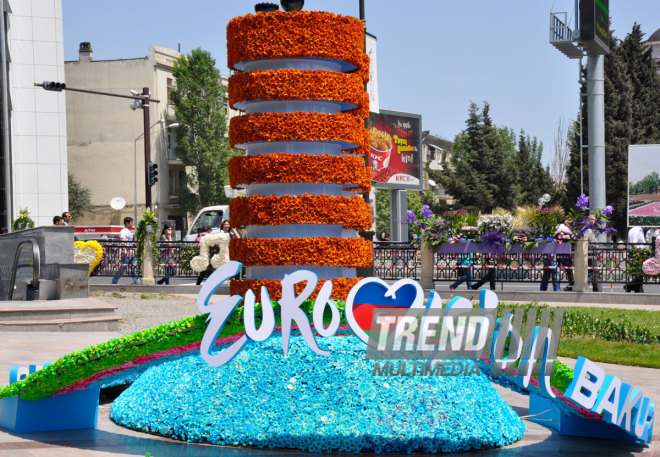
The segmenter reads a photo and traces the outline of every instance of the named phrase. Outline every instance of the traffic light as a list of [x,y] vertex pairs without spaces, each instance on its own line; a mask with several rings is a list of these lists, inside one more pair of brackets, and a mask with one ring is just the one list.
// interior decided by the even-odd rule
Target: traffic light
[[153,186],[158,180],[158,172],[157,170],[158,166],[157,164],[152,162],[148,162],[148,182],[149,186]]
[[65,83],[56,82],[48,81],[44,81],[42,85],[42,87],[46,90],[51,91],[55,91],[60,92],[66,88],[66,87]]

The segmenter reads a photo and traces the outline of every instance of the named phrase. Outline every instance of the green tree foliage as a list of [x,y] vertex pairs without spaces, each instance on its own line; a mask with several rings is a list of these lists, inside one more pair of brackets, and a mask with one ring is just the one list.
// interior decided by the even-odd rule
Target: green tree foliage
[[177,119],[180,125],[176,130],[176,141],[175,154],[188,168],[185,188],[180,191],[179,196],[182,206],[189,212],[195,212],[204,206],[226,204],[228,200],[224,193],[224,185],[228,184],[227,161],[235,154],[228,145],[225,98],[226,90],[221,81],[220,73],[215,67],[215,61],[209,52],[196,48],[188,55],[180,57],[174,65],[173,74],[176,79],[176,88],[172,93]]
[[656,170],[647,175],[641,180],[635,183],[630,183],[630,190],[631,194],[648,194],[655,193],[658,188],[660,188],[660,177]]
[[376,189],[376,233],[379,234],[384,230],[390,231],[390,191],[386,189]]
[[481,112],[476,104],[471,103],[465,129],[456,136],[449,161],[443,156],[443,173],[432,174],[432,179],[438,179],[448,193],[455,198],[457,207],[473,211],[489,212],[498,207],[513,210],[518,204],[534,201],[541,195],[552,190],[552,183],[548,169],[543,167],[541,163],[542,145],[522,132],[516,150],[516,138],[512,129],[505,127],[496,127],[491,120],[488,103],[484,103]]
[[517,205],[534,205],[538,204],[539,197],[546,193],[552,193],[553,187],[553,182],[548,168],[542,166],[542,156],[543,148],[541,143],[539,143],[536,137],[532,138],[521,129],[518,139],[518,148],[515,154],[515,168],[518,172],[517,181],[519,192]]
[[78,181],[75,178],[71,173],[68,173],[68,210],[71,214],[75,222],[84,212],[88,211],[92,208],[91,191],[90,189],[84,186]]
[[[614,206],[614,212],[611,218],[612,225],[621,233],[625,233],[626,227],[628,160],[628,146],[632,144],[647,144],[660,142],[660,117],[657,112],[660,105],[660,77],[656,72],[650,48],[643,44],[643,34],[639,25],[635,24],[630,32],[622,42],[610,33],[610,53],[605,58],[605,119],[606,203]],[[579,123],[576,121],[569,136],[571,155],[567,169],[567,206],[572,205],[580,193],[580,157]],[[581,86],[582,99],[581,114],[583,119],[582,128],[583,144],[588,142],[586,87]],[[588,193],[589,186],[588,173],[588,155],[586,147],[583,152],[583,165],[584,193]],[[586,80],[586,70],[582,77]]]

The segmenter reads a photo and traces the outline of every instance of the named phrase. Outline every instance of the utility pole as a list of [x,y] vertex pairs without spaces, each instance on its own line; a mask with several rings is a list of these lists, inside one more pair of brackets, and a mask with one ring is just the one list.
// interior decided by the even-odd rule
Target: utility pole
[[144,148],[145,182],[145,202],[147,208],[151,208],[151,187],[149,181],[149,174],[148,164],[151,160],[149,112],[150,102],[159,103],[159,100],[150,98],[150,92],[148,87],[144,87],[141,94],[134,92],[137,95],[125,95],[93,90],[67,87],[65,83],[45,81],[42,83],[34,83],[34,86],[41,87],[45,90],[60,92],[64,90],[78,92],[107,96],[131,99],[139,103],[132,106],[133,109],[141,108],[143,110],[144,126]]
[[145,204],[147,208],[151,209],[152,203],[150,176],[150,168],[148,165],[151,161],[150,132],[150,119],[149,110],[150,92],[148,87],[144,87],[142,94],[141,107],[143,111],[144,135],[144,143],[145,183]]

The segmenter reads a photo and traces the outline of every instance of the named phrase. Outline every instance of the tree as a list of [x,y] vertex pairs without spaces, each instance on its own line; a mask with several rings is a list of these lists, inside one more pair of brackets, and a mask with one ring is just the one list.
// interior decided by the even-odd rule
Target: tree
[[[639,25],[635,24],[630,34],[621,42],[610,33],[610,53],[605,58],[605,125],[606,203],[614,206],[614,212],[610,219],[613,226],[621,233],[625,233],[627,222],[626,218],[628,183],[628,146],[632,144],[656,143],[660,141],[660,117],[656,114],[660,103],[660,77],[656,72],[650,49],[643,44],[643,34]],[[569,137],[571,155],[567,169],[566,188],[567,206],[572,205],[580,192],[588,193],[589,184],[587,155],[585,150],[583,163],[584,183],[583,191],[580,187],[580,170],[579,123],[575,122]],[[586,87],[581,86],[582,97],[581,114],[583,119],[582,130],[583,142],[587,143],[588,134],[587,119]],[[583,70],[583,76],[586,80],[586,74]]]
[[554,146],[553,155],[550,166],[551,175],[554,185],[555,193],[560,199],[565,190],[565,175],[570,155],[570,150],[568,142],[568,123],[562,114],[559,119],[556,131],[554,137]]
[[84,212],[88,211],[92,208],[91,191],[90,189],[84,186],[78,181],[75,178],[71,173],[68,173],[68,200],[69,198],[68,210],[71,214],[75,222]]
[[180,203],[189,212],[196,212],[202,207],[211,205],[226,204],[228,200],[224,193],[224,186],[228,184],[227,161],[235,154],[229,146],[226,134],[227,130],[225,100],[226,89],[222,84],[219,71],[215,67],[215,59],[207,52],[197,47],[188,55],[179,57],[173,68],[173,75],[176,79],[176,87],[171,94],[179,126],[176,130],[176,139],[175,154],[188,168],[185,185],[179,192]]
[[389,190],[383,189],[376,189],[376,231],[379,235],[383,230],[387,230],[389,233],[390,225],[390,194]]
[[454,197],[461,208],[477,211],[490,212],[498,207],[511,210],[521,203],[535,203],[541,194],[552,191],[552,182],[547,170],[541,165],[542,145],[537,140],[521,132],[516,150],[516,138],[512,129],[505,127],[496,127],[490,118],[488,102],[484,104],[480,113],[476,104],[471,103],[465,129],[456,136],[449,161],[443,156],[443,174],[432,174],[433,179],[439,181],[448,193]]

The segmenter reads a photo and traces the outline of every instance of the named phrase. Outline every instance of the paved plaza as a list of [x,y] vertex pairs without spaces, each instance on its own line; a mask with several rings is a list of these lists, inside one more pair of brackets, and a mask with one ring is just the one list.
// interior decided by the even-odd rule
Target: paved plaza
[[[303,452],[224,447],[185,443],[129,430],[114,424],[109,418],[110,403],[100,402],[97,429],[23,434],[17,435],[0,430],[0,457],[37,457],[141,456],[149,452],[152,457],[187,456],[268,456],[301,455]],[[142,326],[148,323],[155,325],[197,313],[194,295],[149,297],[138,294],[118,297],[107,294],[96,298],[118,306],[118,313],[124,318],[119,332],[73,332],[69,333],[23,332],[0,332],[0,380],[7,383],[10,367],[54,360],[68,353],[135,331],[131,322],[138,320]],[[522,417],[528,431],[522,440],[504,448],[475,452],[460,453],[461,456],[486,455],[520,456],[525,455],[544,456],[567,455],[594,456],[660,456],[660,429],[655,426],[653,442],[649,445],[561,436],[551,428],[528,420],[528,397],[496,385],[495,387],[509,405]],[[660,370],[598,363],[608,372],[644,391],[654,401],[660,400]],[[575,360],[561,359],[571,367]],[[656,309],[658,307],[645,305],[645,309]],[[216,296],[215,301],[226,297]],[[572,304],[560,303],[565,307]]]

